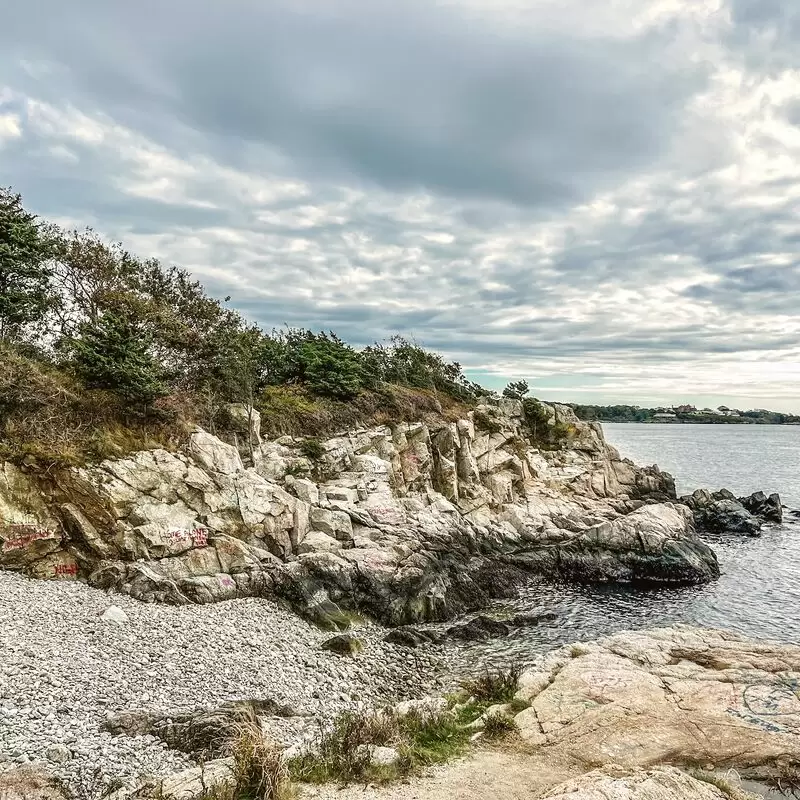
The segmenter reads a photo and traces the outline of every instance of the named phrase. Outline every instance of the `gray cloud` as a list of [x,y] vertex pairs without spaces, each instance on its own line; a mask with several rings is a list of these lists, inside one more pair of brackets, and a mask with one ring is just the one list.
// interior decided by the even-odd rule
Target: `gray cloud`
[[334,330],[360,346],[400,331],[440,350],[491,383],[522,375],[561,398],[750,401],[792,409],[800,390],[799,259],[797,101],[800,84],[788,71],[796,12],[792,0],[752,3],[730,0],[724,14],[706,14],[690,0],[674,15],[654,0],[591,7],[581,0],[538,3],[521,17],[505,6],[349,1],[333,4],[246,0],[126,4],[81,0],[78,6],[42,0],[12,7],[0,34],[0,149],[0,171],[38,212],[72,225],[90,224],[134,250],[188,266],[206,286],[267,327],[286,324]]
[[207,4],[199,14],[196,3],[144,1],[133,6],[84,1],[85,15],[56,0],[42,1],[13,8],[4,46],[58,60],[72,89],[121,118],[163,136],[175,118],[217,140],[213,144],[219,158],[247,159],[238,142],[247,141],[275,149],[305,175],[349,176],[396,190],[426,189],[462,198],[491,198],[552,209],[575,202],[662,156],[679,130],[687,100],[705,85],[708,70],[669,58],[666,39],[648,33],[622,40],[609,35],[588,38],[573,32],[573,22],[543,14],[533,22],[544,26],[520,29],[504,24],[502,17],[474,19],[458,8],[414,0],[401,4],[368,0],[306,6],[286,0],[260,4],[245,0]]

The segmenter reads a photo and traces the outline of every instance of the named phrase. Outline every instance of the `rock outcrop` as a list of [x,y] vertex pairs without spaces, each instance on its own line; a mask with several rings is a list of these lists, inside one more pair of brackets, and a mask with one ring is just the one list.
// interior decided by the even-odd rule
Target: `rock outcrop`
[[736,533],[751,536],[760,536],[763,521],[781,523],[783,518],[781,501],[779,494],[772,494],[768,497],[760,491],[746,497],[737,498],[733,493],[725,489],[712,493],[705,489],[698,489],[691,495],[681,497],[680,501],[691,509],[698,528],[714,533]]
[[[565,446],[555,450],[538,446],[519,401],[505,401],[479,408],[458,422],[410,423],[350,431],[310,447],[301,439],[261,440],[256,412],[237,410],[248,432],[239,448],[198,428],[192,433],[183,451],[150,450],[53,475],[34,475],[10,464],[0,466],[0,566],[38,577],[87,580],[93,585],[120,590],[144,601],[202,603],[242,596],[278,596],[329,628],[347,625],[339,608],[358,608],[392,625],[447,618],[521,581],[529,571],[580,581],[703,582],[719,575],[715,554],[695,536],[690,510],[676,504],[673,479],[655,467],[642,469],[623,459],[604,441],[600,425],[579,422],[567,406],[547,406],[550,423],[568,434]],[[318,449],[319,459],[303,455]]]
[[756,796],[734,788],[734,795],[706,781],[700,780],[672,767],[661,767],[646,771],[640,770],[633,771],[613,766],[592,772],[558,786],[544,796],[541,800],[759,800]]
[[108,716],[101,729],[115,736],[155,736],[172,749],[187,753],[204,760],[228,756],[231,741],[245,724],[259,729],[261,717],[270,716],[288,717],[293,715],[292,709],[270,700],[230,702],[214,709],[202,709],[191,712],[174,712],[167,714],[155,714],[144,711],[126,711]]
[[800,647],[758,642],[727,632],[680,626],[669,628],[616,634],[593,642],[562,647],[539,660],[521,677],[518,698],[531,704],[515,718],[524,739],[553,757],[583,764],[614,764],[629,769],[648,769],[661,763],[717,769],[734,768],[747,778],[776,779],[800,767]]

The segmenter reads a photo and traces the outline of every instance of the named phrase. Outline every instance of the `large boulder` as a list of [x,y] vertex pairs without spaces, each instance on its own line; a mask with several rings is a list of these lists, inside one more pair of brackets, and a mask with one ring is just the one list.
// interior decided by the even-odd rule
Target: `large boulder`
[[777,493],[773,493],[768,496],[763,491],[758,491],[748,496],[738,498],[738,502],[749,512],[753,515],[769,522],[781,523],[783,520],[783,511],[780,497]]
[[271,700],[229,702],[213,709],[201,709],[189,712],[174,712],[166,714],[156,714],[144,711],[126,711],[109,716],[102,725],[102,729],[114,735],[140,736],[149,735],[159,738],[170,748],[204,759],[221,757],[229,754],[231,742],[243,725],[259,727],[259,716],[293,716],[292,710]]
[[616,766],[611,766],[589,773],[559,785],[543,796],[542,800],[758,800],[757,796],[735,789],[735,796],[723,790],[708,780],[701,780],[673,767],[659,767],[649,770],[629,770]]
[[535,544],[511,556],[515,563],[522,563],[545,574],[555,574],[575,580],[589,582],[605,582],[700,583],[717,578],[720,573],[717,559],[712,549],[698,538],[694,530],[691,512],[683,506],[671,504],[644,505],[628,514],[587,526],[578,521],[573,530],[565,533],[562,529],[534,537]]
[[748,510],[743,503],[736,499],[732,493],[725,489],[712,493],[704,489],[698,489],[690,496],[682,497],[681,501],[692,510],[697,527],[703,530],[714,533],[737,533],[750,536],[759,536],[761,531],[761,521]]
[[671,628],[621,633],[583,644],[565,646],[538,660],[521,678],[518,698],[532,704],[515,718],[522,737],[535,747],[544,747],[551,757],[597,764],[618,764],[628,769],[646,768],[659,763],[706,765],[722,769],[733,767],[752,778],[776,778],[800,766],[800,647],[751,641],[737,634],[679,625]]

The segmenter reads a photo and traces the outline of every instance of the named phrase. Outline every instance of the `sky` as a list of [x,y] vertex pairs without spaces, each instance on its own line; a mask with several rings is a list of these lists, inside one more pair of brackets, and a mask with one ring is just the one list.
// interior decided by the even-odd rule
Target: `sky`
[[332,330],[358,347],[400,333],[461,363],[470,377],[494,388],[524,377],[538,398],[589,403],[694,404],[800,411],[800,7],[794,0],[204,0],[30,0],[5,7],[0,26],[0,183],[21,192],[28,208],[68,227],[90,226],[138,254],[187,267],[215,294],[267,328],[285,324]]

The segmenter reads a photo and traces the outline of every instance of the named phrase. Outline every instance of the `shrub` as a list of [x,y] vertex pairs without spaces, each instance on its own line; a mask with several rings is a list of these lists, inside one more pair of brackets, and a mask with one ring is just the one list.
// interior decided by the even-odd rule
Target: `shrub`
[[[415,709],[401,716],[392,708],[375,713],[362,713],[346,712],[336,719],[330,727],[320,729],[312,751],[291,761],[289,766],[292,776],[301,781],[314,783],[337,782],[345,784],[355,782],[386,781],[406,775],[416,768],[443,762],[461,753],[468,745],[472,731],[458,715],[449,710]],[[372,749],[379,746],[392,746],[398,750],[399,760],[390,766],[377,766],[372,763]]]
[[529,387],[527,381],[523,380],[518,380],[520,381],[511,382],[505,387],[502,394],[505,398],[517,400],[522,400],[529,391]]
[[296,779],[313,783],[321,783],[335,781],[346,783],[368,779],[372,771],[372,757],[371,748],[375,746],[386,746],[396,743],[400,736],[397,716],[389,711],[367,714],[345,711],[328,728],[321,726],[313,745],[313,751],[292,760],[289,765],[292,774]]
[[307,458],[313,461],[319,461],[325,453],[325,449],[322,443],[317,438],[306,438],[300,443],[299,448],[302,454]]
[[494,419],[489,411],[481,409],[474,412],[473,417],[474,426],[478,429],[493,434],[498,433],[502,431],[502,425]]
[[88,388],[95,388],[113,392],[133,406],[146,406],[168,392],[163,368],[150,352],[148,339],[137,324],[122,316],[108,313],[103,315],[97,322],[82,326],[80,337],[71,343],[73,367]]

